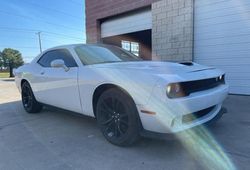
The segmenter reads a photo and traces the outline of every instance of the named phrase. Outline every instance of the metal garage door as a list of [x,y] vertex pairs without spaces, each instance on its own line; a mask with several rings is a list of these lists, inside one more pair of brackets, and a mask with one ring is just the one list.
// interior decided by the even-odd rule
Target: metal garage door
[[152,17],[151,10],[149,9],[147,10],[143,10],[135,13],[131,13],[110,19],[107,20],[101,24],[101,36],[102,38],[112,36],[124,34],[134,32],[150,29],[152,28]]
[[250,95],[250,0],[196,0],[195,3],[195,17],[194,58],[195,62],[202,64],[214,66],[222,69],[227,72],[227,81],[230,86],[230,93],[237,94],[246,94]]

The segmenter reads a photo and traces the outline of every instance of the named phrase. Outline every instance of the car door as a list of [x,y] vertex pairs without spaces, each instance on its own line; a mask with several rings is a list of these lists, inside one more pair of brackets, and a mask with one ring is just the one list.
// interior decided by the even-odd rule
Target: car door
[[[71,53],[66,49],[56,49],[58,50],[53,50],[46,53],[39,59],[37,63],[39,68],[40,68],[36,76],[35,91],[35,95],[38,101],[46,104],[55,106],[61,108],[77,112],[82,112],[81,108],[81,104],[79,95],[78,84],[78,67]],[[68,70],[64,68],[60,67],[60,68],[51,67],[51,62],[59,59],[64,61],[65,65],[68,69]]]

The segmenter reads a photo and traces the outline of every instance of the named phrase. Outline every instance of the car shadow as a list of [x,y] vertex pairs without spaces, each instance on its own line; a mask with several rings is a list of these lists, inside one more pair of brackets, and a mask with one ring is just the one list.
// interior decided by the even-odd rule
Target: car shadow
[[[101,131],[100,133],[98,127],[98,126],[95,118],[94,118],[77,113],[58,108],[51,106],[44,106],[43,110],[39,113],[34,114],[30,114],[26,113],[22,106],[22,105],[21,101],[14,101],[16,102],[12,102],[0,104],[0,110],[2,114],[0,116],[0,128],[3,129],[8,126],[10,126],[13,124],[22,124],[29,123],[33,121],[39,120],[42,122],[44,118],[44,122],[45,121],[49,120],[53,125],[53,121],[63,123],[66,127],[68,123],[69,124],[75,123],[74,129],[76,126],[79,130],[86,131],[90,131],[88,130],[95,131],[98,135],[98,136],[102,137]],[[133,147],[144,147],[145,145],[150,146],[156,145],[156,146],[168,144],[174,143],[176,144],[178,143],[177,139],[165,139],[151,138],[141,137],[141,141],[140,139]],[[89,127],[88,128],[87,130],[85,126]],[[104,138],[103,136],[103,140],[105,140]]]
[[[38,114],[48,113],[58,116],[58,120],[59,119],[62,117],[68,118],[68,120],[71,120],[78,124],[79,122],[82,126],[86,125],[86,122],[90,125],[93,130],[97,130],[98,135],[106,141],[99,130],[96,120],[96,118],[91,117],[74,112],[51,106],[46,105],[43,109],[44,110],[40,113]],[[156,138],[143,137],[143,136],[133,145],[129,147],[131,148],[150,147],[155,145],[156,146],[162,146],[166,145],[172,148],[171,145],[180,145],[179,147],[181,147],[181,143],[180,144],[177,138],[160,138],[154,137]]]

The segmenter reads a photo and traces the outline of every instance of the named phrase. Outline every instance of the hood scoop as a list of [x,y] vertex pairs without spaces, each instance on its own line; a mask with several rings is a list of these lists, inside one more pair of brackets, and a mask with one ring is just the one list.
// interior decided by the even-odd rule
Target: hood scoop
[[187,66],[193,66],[194,65],[193,62],[183,62],[179,63],[179,64]]

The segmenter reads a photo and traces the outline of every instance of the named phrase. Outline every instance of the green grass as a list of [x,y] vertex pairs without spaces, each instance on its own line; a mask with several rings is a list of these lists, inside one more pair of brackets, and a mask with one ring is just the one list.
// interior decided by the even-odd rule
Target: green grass
[[9,78],[9,73],[7,72],[0,72],[0,78]]

